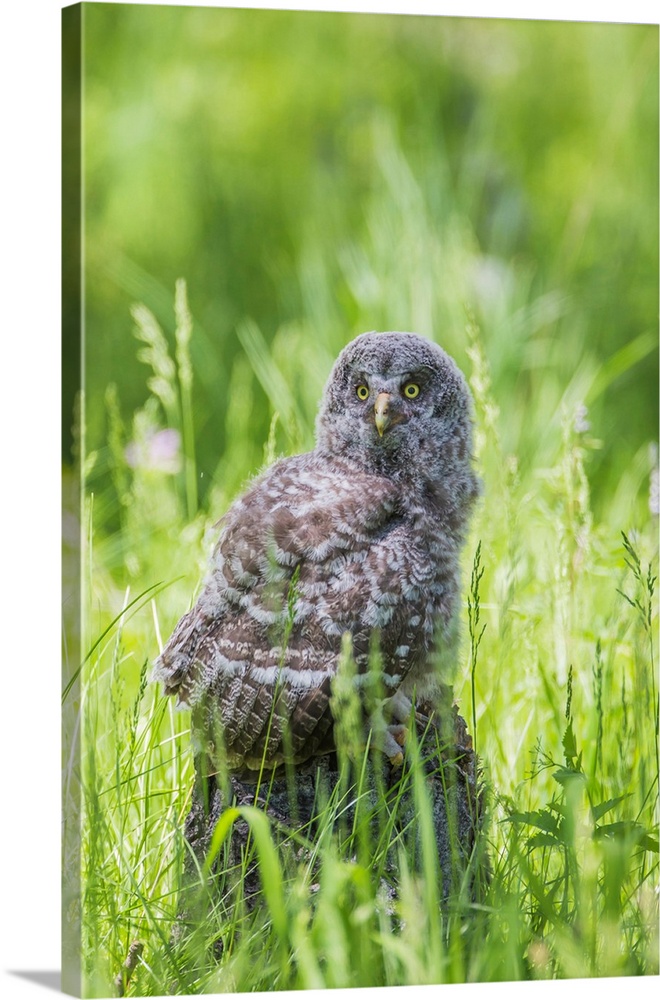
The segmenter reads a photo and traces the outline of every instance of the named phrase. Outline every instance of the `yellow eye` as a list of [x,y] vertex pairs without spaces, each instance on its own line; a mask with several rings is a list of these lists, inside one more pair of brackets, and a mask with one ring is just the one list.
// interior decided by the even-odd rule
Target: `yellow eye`
[[366,400],[369,396],[369,388],[364,384],[359,384],[356,389],[356,394],[360,400]]
[[403,390],[404,394],[407,398],[412,399],[416,398],[420,394],[420,389],[418,385],[414,383],[410,382],[405,385]]

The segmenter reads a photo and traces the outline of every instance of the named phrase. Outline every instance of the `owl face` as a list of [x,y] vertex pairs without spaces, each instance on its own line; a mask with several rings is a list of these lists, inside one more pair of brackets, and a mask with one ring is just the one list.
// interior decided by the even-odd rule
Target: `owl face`
[[449,356],[435,344],[415,334],[392,332],[363,334],[348,345],[338,358],[326,386],[317,424],[318,446],[329,453],[346,455],[371,471],[387,474],[436,479],[462,461],[469,464],[471,426],[469,393],[462,374]]
[[367,363],[351,367],[347,375],[347,411],[351,413],[358,426],[358,434],[364,443],[387,450],[396,450],[409,432],[404,425],[431,418],[435,400],[433,370],[423,366],[416,366],[411,370],[397,370],[398,366],[379,367]]

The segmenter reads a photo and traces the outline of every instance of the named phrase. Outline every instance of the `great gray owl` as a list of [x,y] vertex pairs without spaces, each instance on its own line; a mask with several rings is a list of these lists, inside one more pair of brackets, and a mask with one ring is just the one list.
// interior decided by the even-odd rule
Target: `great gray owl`
[[390,730],[385,730],[382,749],[395,760],[402,722],[409,716],[412,695],[431,703],[440,686],[439,660],[455,656],[460,551],[479,486],[471,465],[471,409],[469,391],[457,366],[441,348],[415,333],[368,333],[355,338],[339,355],[325,388],[316,425],[317,443],[313,451],[277,461],[257,478],[225,514],[206,583],[195,607],[181,619],[155,666],[154,678],[163,681],[165,691],[193,710],[193,732],[223,759],[218,765],[245,778],[281,763],[286,755],[297,764],[334,749],[330,685],[337,671],[344,634],[349,633],[359,686],[367,674],[370,650],[377,642]]

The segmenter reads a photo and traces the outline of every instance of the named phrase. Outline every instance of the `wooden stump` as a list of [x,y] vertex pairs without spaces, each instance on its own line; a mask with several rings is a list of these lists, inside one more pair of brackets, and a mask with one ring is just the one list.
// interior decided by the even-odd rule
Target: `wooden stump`
[[[441,716],[422,704],[416,713],[416,746],[405,745],[403,764],[395,767],[381,754],[374,752],[364,767],[341,766],[336,752],[316,759],[296,768],[294,773],[263,776],[260,786],[231,774],[224,777],[224,789],[218,775],[208,775],[208,763],[197,757],[195,790],[184,833],[192,850],[186,865],[180,921],[189,926],[194,922],[191,894],[200,889],[199,873],[207,858],[215,828],[224,810],[231,806],[256,806],[269,817],[284,870],[294,871],[306,851],[290,834],[296,830],[313,843],[321,814],[327,823],[327,802],[336,805],[338,840],[347,844],[341,833],[352,830],[355,823],[367,823],[375,833],[386,817],[394,833],[404,840],[407,857],[421,858],[420,830],[416,818],[419,812],[419,783],[415,791],[415,767],[421,778],[430,809],[441,877],[443,905],[464,905],[481,897],[490,875],[485,844],[485,793],[468,729],[455,704]],[[227,900],[242,901],[251,910],[260,900],[260,870],[253,856],[246,865],[250,838],[249,823],[238,817],[226,842],[213,863],[209,891],[222,893]],[[391,851],[381,888],[390,899],[396,899],[398,879],[396,850]],[[445,704],[452,705],[450,688]]]

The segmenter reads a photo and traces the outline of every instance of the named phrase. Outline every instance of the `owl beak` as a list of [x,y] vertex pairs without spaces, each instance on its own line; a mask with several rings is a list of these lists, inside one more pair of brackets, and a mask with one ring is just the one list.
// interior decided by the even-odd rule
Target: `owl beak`
[[391,395],[385,392],[380,392],[377,397],[374,405],[375,425],[380,437],[382,437],[384,432],[391,423],[390,407]]

